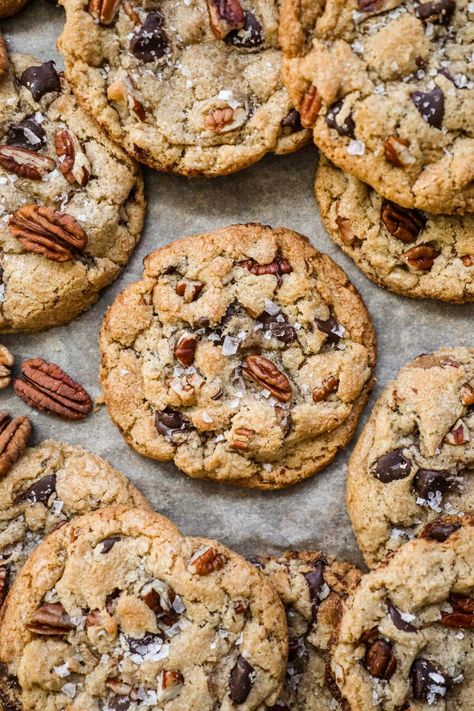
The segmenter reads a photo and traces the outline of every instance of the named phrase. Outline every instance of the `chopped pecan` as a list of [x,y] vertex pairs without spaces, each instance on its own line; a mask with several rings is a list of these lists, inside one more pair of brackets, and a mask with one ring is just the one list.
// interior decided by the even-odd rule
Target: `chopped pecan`
[[73,251],[83,250],[87,244],[87,235],[74,218],[70,214],[58,212],[48,207],[41,207],[30,203],[18,209],[9,220],[9,227],[10,231],[26,249],[34,253],[42,255],[48,259],[59,262],[69,261],[73,259]]
[[215,551],[215,549],[209,546],[205,546],[194,553],[190,561],[190,565],[194,572],[201,576],[205,576],[223,568],[225,564],[225,559],[223,555]]
[[197,337],[191,334],[183,334],[178,340],[175,345],[174,354],[178,361],[185,366],[189,366],[193,364],[197,343]]
[[24,380],[18,379],[14,380],[14,387],[16,394],[28,404],[36,409],[57,415],[68,420],[77,420],[84,419],[92,409],[92,402],[90,397],[83,387],[73,379],[58,366],[38,358],[24,361],[21,369]]
[[410,153],[408,149],[410,145],[408,141],[396,135],[392,135],[385,140],[384,147],[384,155],[387,160],[398,167],[406,167],[414,163],[416,160]]
[[371,675],[379,679],[389,680],[395,671],[397,666],[397,661],[392,652],[392,644],[384,639],[377,637],[367,648],[366,653],[363,661],[364,665]]
[[4,346],[0,344],[0,390],[5,389],[10,384],[11,378],[11,369],[15,360],[9,350]]
[[[114,677],[106,680],[105,684],[106,688],[110,689],[116,694],[120,697],[128,697],[132,691],[132,686],[122,681],[118,678]],[[118,706],[108,705],[110,709],[123,709],[122,706]],[[126,706],[123,707],[126,708]]]
[[86,186],[89,180],[92,169],[90,163],[85,154],[79,141],[75,135],[67,129],[62,129],[55,134],[54,140],[56,152],[60,160],[59,165],[61,171],[70,184],[78,183],[82,188]]
[[243,10],[239,0],[207,0],[207,4],[211,28],[213,32],[218,39],[225,39],[231,31],[241,29],[244,25],[245,19]]
[[141,22],[140,17],[133,7],[132,3],[127,0],[123,0],[122,6],[124,11],[134,25],[139,25]]
[[401,255],[401,258],[413,269],[421,271],[429,271],[432,267],[436,258],[439,254],[439,251],[432,246],[427,244],[424,244],[413,247]]
[[232,440],[230,445],[232,449],[235,449],[245,451],[249,449],[249,443],[252,437],[256,433],[252,430],[244,427],[240,427],[235,430],[236,437]]
[[163,670],[158,679],[158,700],[161,702],[170,700],[176,697],[180,692],[184,684],[184,678],[181,672],[177,670]]
[[259,276],[269,274],[274,274],[280,283],[282,275],[291,273],[293,270],[291,264],[284,258],[278,255],[272,262],[265,264],[260,264],[252,258],[251,258],[237,262],[237,265],[247,269],[253,274]]
[[111,23],[114,19],[119,9],[121,0],[89,0],[87,7],[87,11],[102,24],[106,25]]
[[8,52],[6,44],[4,37],[0,33],[0,77],[4,76],[7,72],[9,67],[9,63]]
[[6,598],[8,592],[9,586],[9,580],[10,576],[8,567],[0,567],[0,609],[3,604]]
[[51,636],[60,636],[67,635],[70,631],[74,629],[74,625],[70,619],[61,603],[43,603],[33,614],[30,621],[26,626],[28,630],[38,635]]
[[462,445],[470,441],[471,439],[470,433],[469,429],[463,420],[459,419],[455,424],[451,430],[445,437],[445,442],[452,445]]
[[337,215],[335,220],[338,227],[339,234],[341,239],[345,244],[350,246],[355,242],[356,236],[352,228],[352,224],[350,220],[339,215]]
[[337,391],[339,384],[339,379],[333,376],[331,376],[324,380],[321,385],[313,390],[312,396],[314,402],[320,402],[325,400],[333,393]]
[[217,134],[227,133],[237,129],[244,124],[247,117],[247,111],[242,107],[238,107],[234,109],[230,107],[226,107],[224,108],[216,108],[210,111],[204,118],[204,127],[207,129],[212,131]]
[[418,210],[403,208],[392,202],[386,200],[382,202],[381,213],[381,219],[387,230],[395,237],[405,243],[410,243],[416,240],[418,236],[426,224],[426,218]]
[[52,171],[56,168],[56,164],[53,159],[29,149],[15,146],[3,145],[0,148],[0,164],[4,169],[16,174],[20,177],[35,180],[41,180],[43,176]]
[[321,108],[322,100],[315,85],[311,85],[309,89],[306,92],[302,100],[300,111],[300,115],[301,123],[304,128],[309,128],[313,127],[315,123]]
[[461,391],[461,401],[464,406],[469,406],[474,405],[474,387],[469,384],[465,384]]
[[27,417],[23,416],[16,417],[12,419],[6,412],[2,411],[0,413],[0,476],[5,476],[20,456],[26,447],[30,438],[32,429],[31,423]]
[[128,77],[124,77],[113,82],[107,89],[107,98],[111,101],[115,101],[125,105],[136,114],[138,118],[143,122],[146,118],[146,113],[142,102],[137,97],[132,83]]
[[200,294],[203,288],[203,283],[196,281],[189,281],[183,280],[178,283],[176,287],[176,292],[179,296],[183,296],[186,303],[190,303],[196,300]]
[[248,379],[252,380],[264,388],[268,389],[275,398],[282,402],[288,402],[292,397],[292,391],[290,383],[287,377],[279,370],[275,364],[262,356],[258,355],[249,355],[245,360],[245,365],[242,369],[243,375]]

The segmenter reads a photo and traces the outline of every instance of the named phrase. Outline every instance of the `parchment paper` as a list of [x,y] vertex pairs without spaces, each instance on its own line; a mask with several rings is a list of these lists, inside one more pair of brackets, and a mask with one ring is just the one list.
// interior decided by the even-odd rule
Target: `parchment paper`
[[[143,257],[152,250],[181,236],[208,231],[232,223],[257,221],[276,226],[286,226],[307,235],[318,249],[331,255],[346,271],[365,299],[374,321],[378,337],[377,385],[363,418],[363,422],[382,386],[393,377],[405,362],[417,355],[447,345],[470,345],[474,305],[453,306],[431,301],[416,301],[395,296],[373,285],[333,243],[321,224],[312,189],[318,153],[312,146],[298,153],[285,157],[268,157],[250,169],[226,178],[190,180],[145,170],[148,205],[146,228],[133,258],[120,278],[104,292],[96,305],[70,325],[37,334],[5,336],[0,339],[15,354],[17,366],[23,358],[40,357],[57,363],[83,384],[93,397],[101,395],[98,380],[99,357],[97,339],[103,313],[119,291],[141,277]],[[345,449],[326,470],[301,484],[276,493],[264,493],[190,479],[170,464],[159,463],[143,458],[129,449],[103,407],[82,423],[69,423],[31,410],[9,390],[0,392],[0,408],[15,414],[28,413],[34,425],[34,441],[51,438],[79,444],[104,457],[133,480],[159,511],[171,517],[184,533],[203,535],[218,539],[244,554],[312,547],[324,550],[357,562],[361,561],[345,508],[345,466],[352,447]],[[45,0],[33,0],[19,15],[0,23],[11,50],[31,53],[43,61],[54,58],[61,69],[62,63],[54,44],[62,29],[63,9],[46,4]]]

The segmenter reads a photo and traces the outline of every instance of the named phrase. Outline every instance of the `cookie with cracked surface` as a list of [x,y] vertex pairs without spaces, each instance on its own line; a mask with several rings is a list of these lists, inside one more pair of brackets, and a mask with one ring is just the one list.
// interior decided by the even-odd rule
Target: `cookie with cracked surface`
[[5,477],[0,479],[0,607],[4,601],[9,589],[30,553],[46,535],[72,518],[103,506],[117,504],[148,508],[148,504],[142,495],[126,478],[103,459],[77,446],[47,440],[26,450]]
[[324,225],[336,243],[351,257],[366,276],[377,284],[399,294],[412,297],[438,299],[451,302],[469,302],[474,300],[474,216],[444,216],[403,208],[383,198],[363,182],[337,168],[322,156],[316,178],[316,195]]
[[101,290],[114,280],[128,261],[140,237],[145,209],[143,183],[138,167],[121,149],[114,145],[79,107],[63,77],[57,73],[53,62],[41,63],[26,55],[12,55],[9,70],[0,80],[0,260],[2,275],[0,310],[0,333],[42,329],[69,322],[96,301]]
[[284,611],[275,591],[250,563],[216,542],[201,538],[183,537],[169,520],[152,512],[114,507],[82,516],[50,535],[32,554],[6,600],[1,628],[0,658],[11,678],[19,680],[18,694],[25,710],[38,708],[103,710],[108,709],[187,711],[191,709],[227,711],[261,709],[264,703],[273,703],[280,690],[287,654],[287,633]]
[[373,566],[419,532],[420,528],[440,515],[474,511],[474,409],[474,349],[454,348],[420,356],[403,367],[396,379],[386,386],[375,406],[350,458],[347,479],[347,507],[360,548],[368,565]]
[[433,536],[433,526],[428,526],[421,538],[407,543],[384,564],[362,578],[360,585],[347,601],[340,624],[337,643],[331,648],[331,672],[344,708],[351,711],[397,711],[401,709],[426,711],[430,709],[452,711],[471,711],[474,687],[474,518],[467,516],[445,520],[446,531],[444,537]]
[[473,110],[474,73],[471,57],[474,50],[474,10],[469,0],[428,0],[424,2],[409,0],[318,0],[312,3],[301,3],[297,0],[283,0],[280,37],[285,54],[283,75],[291,98],[301,113],[303,125],[312,126],[315,143],[336,165],[369,184],[383,196],[405,207],[449,214],[474,212],[474,133]]
[[190,2],[161,1],[151,5],[144,0],[117,0],[113,2],[78,0],[62,0],[66,13],[66,25],[58,43],[65,60],[66,73],[78,98],[106,131],[135,158],[157,169],[187,175],[217,176],[231,173],[253,164],[269,152],[286,153],[294,151],[309,140],[310,134],[301,127],[298,113],[293,108],[281,78],[281,53],[278,42],[279,0],[194,0]]
[[142,454],[156,460],[171,460],[188,475],[266,489],[280,488],[306,478],[326,466],[349,440],[371,389],[375,356],[375,338],[367,308],[343,271],[327,256],[316,251],[305,237],[286,229],[252,224],[234,225],[212,233],[183,238],[146,256],[143,280],[133,284],[118,296],[104,318],[100,339],[102,358],[101,380],[109,412],[131,446]]
[[28,0],[0,0],[0,18],[4,18],[9,17],[17,13],[24,7]]
[[276,590],[285,608],[289,632],[289,656],[284,689],[277,702],[269,711],[336,711],[341,708],[332,696],[327,685],[325,668],[329,645],[341,617],[343,601],[359,582],[361,575],[359,570],[349,563],[339,562],[318,552],[305,551],[301,552],[292,551],[280,556],[251,559]]

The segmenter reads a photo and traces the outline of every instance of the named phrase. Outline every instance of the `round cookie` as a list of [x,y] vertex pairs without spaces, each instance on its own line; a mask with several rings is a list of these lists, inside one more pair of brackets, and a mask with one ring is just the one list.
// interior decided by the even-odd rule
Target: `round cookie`
[[314,142],[336,165],[367,183],[385,197],[407,208],[418,208],[436,213],[461,214],[474,211],[474,133],[473,110],[474,68],[472,57],[474,46],[474,9],[469,0],[440,0],[421,2],[410,0],[323,0],[303,4],[296,0],[283,0],[280,35],[285,54],[284,79],[292,100],[300,111],[303,125],[313,126]]
[[0,607],[4,601],[9,588],[31,552],[46,535],[73,517],[107,505],[118,504],[136,507],[150,508],[143,496],[125,477],[101,458],[77,446],[47,440],[26,450],[5,477],[0,480]]
[[100,339],[102,358],[101,380],[108,410],[130,445],[141,454],[157,460],[171,460],[188,475],[264,489],[276,489],[297,482],[323,468],[350,439],[372,386],[375,355],[375,338],[369,315],[361,298],[342,270],[327,256],[316,251],[305,237],[286,229],[252,224],[234,225],[212,233],[180,239],[145,257],[143,279],[121,292],[104,318]]
[[40,63],[29,56],[13,55],[9,72],[0,79],[0,261],[2,276],[0,295],[0,332],[42,329],[69,322],[96,301],[101,290],[115,279],[129,259],[140,237],[144,218],[145,205],[142,179],[137,166],[122,150],[110,142],[95,124],[79,107],[62,76],[57,74],[53,62]]
[[402,368],[396,379],[387,385],[376,404],[350,458],[347,477],[347,506],[357,540],[368,566],[373,566],[419,532],[420,528],[441,514],[474,513],[474,409],[474,349],[453,348],[418,357]]
[[322,157],[318,169],[316,179],[316,195],[323,223],[333,239],[355,262],[367,277],[379,285],[396,293],[412,297],[431,298],[452,302],[468,302],[474,300],[474,216],[444,216],[401,207],[383,198],[364,183],[337,168]]
[[218,711],[262,709],[262,704],[273,703],[280,689],[287,656],[287,635],[284,611],[274,590],[249,562],[212,540],[183,537],[170,521],[152,512],[113,506],[76,519],[52,534],[33,552],[6,601],[1,627],[0,658],[11,678],[18,680],[22,708],[85,709],[89,711],[127,709]]
[[289,632],[289,657],[284,690],[275,706],[269,707],[273,711],[337,711],[341,708],[334,699],[326,683],[325,665],[330,641],[338,626],[342,610],[342,602],[360,580],[360,572],[353,566],[347,563],[341,563],[318,552],[295,552],[286,553],[279,557],[258,558],[251,560],[268,579],[276,590],[285,608]]
[[309,139],[309,132],[302,129],[298,113],[293,108],[281,78],[282,58],[278,41],[279,0],[234,0],[226,4],[218,0],[162,1],[150,5],[146,0],[117,0],[113,2],[78,0],[62,0],[66,13],[65,29],[59,40],[59,47],[64,56],[67,75],[79,100],[107,132],[134,157],[154,168],[184,175],[224,176],[253,164],[269,152],[284,153],[296,150]]
[[474,518],[467,517],[437,522],[428,527],[421,538],[408,543],[383,565],[362,578],[360,585],[346,603],[340,626],[338,640],[331,650],[331,671],[344,708],[348,711],[398,711],[402,709],[414,711],[471,711],[474,687]]
[[29,0],[0,0],[0,18],[4,18],[9,17],[15,14],[21,10],[27,2]]

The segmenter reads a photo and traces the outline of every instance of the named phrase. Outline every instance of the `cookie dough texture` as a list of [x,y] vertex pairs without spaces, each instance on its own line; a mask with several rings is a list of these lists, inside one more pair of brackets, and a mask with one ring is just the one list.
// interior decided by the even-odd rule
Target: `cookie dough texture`
[[[269,152],[286,153],[295,150],[308,141],[309,133],[301,129],[298,116],[288,116],[293,107],[281,79],[282,59],[278,41],[278,22],[279,6],[277,0],[254,0],[241,3],[247,23],[241,32],[234,30],[224,39],[217,38],[212,30],[206,0],[187,2],[165,0],[151,5],[143,0],[117,2],[117,12],[110,24],[101,24],[88,11],[88,0],[62,0],[67,14],[65,29],[59,40],[59,47],[64,56],[67,75],[80,101],[114,140],[124,147],[130,155],[156,169],[187,175],[224,175],[249,166]],[[241,6],[237,0],[220,6],[231,13]],[[143,51],[136,47],[138,39],[147,35],[149,47]],[[209,0],[211,6],[220,4]]]
[[396,379],[386,386],[374,408],[349,461],[347,481],[347,506],[358,543],[368,565],[373,566],[419,532],[421,528],[441,514],[455,514],[459,512],[474,513],[474,440],[472,436],[474,429],[474,349],[456,348],[420,356],[402,368]]
[[462,525],[443,542],[427,538],[406,543],[388,562],[366,576],[347,603],[340,627],[338,642],[332,649],[331,669],[345,709],[355,711],[412,709],[418,711],[471,711],[474,691],[474,632],[472,624],[474,600],[474,519],[465,516],[457,525]]
[[[171,522],[155,513],[112,507],[76,519],[47,538],[29,559],[7,601],[1,630],[0,657],[10,675],[18,679],[22,709],[129,709],[222,711],[260,709],[264,703],[273,703],[279,691],[287,655],[287,633],[283,608],[272,588],[252,565],[220,544],[202,538],[184,538]],[[67,634],[46,636],[30,629],[46,599],[70,621]]]
[[253,560],[276,590],[285,608],[289,632],[289,646],[290,650],[284,689],[273,709],[280,711],[337,711],[342,709],[332,696],[326,683],[325,665],[331,640],[338,626],[342,612],[343,601],[360,580],[360,573],[354,566],[329,558],[318,552],[288,552],[280,557],[261,558]]
[[216,232],[177,240],[145,258],[144,278],[121,293],[106,314],[101,331],[102,385],[108,410],[130,445],[140,453],[157,460],[171,460],[188,475],[266,489],[281,488],[311,475],[328,464],[351,437],[372,385],[375,354],[375,338],[370,318],[360,296],[341,269],[329,257],[316,251],[305,237],[285,229],[252,224],[231,226]]
[[400,207],[384,199],[366,184],[339,169],[321,156],[316,178],[316,195],[323,223],[333,239],[354,261],[367,277],[379,285],[399,294],[412,297],[440,299],[451,302],[469,302],[474,300],[474,217],[470,215],[460,216],[438,215]]
[[359,0],[322,0],[301,3],[297,0],[283,0],[280,36],[285,55],[284,78],[292,100],[314,126],[314,139],[319,148],[338,166],[369,184],[383,196],[408,208],[415,207],[437,213],[462,213],[474,211],[474,148],[473,87],[474,13],[468,0],[417,3],[410,0],[382,0],[378,3]]
[[77,446],[47,440],[26,450],[7,475],[0,480],[0,605],[4,600],[7,592],[29,555],[42,539],[60,525],[74,517],[106,505],[117,504],[148,508],[148,503],[134,486],[121,474],[101,458]]
[[0,18],[4,18],[9,17],[15,14],[21,10],[24,6],[28,0],[0,0]]
[[[42,64],[30,56],[14,55],[9,73],[0,80],[0,143],[26,147],[38,156],[48,156],[56,165],[39,180],[20,176],[0,165],[0,262],[2,269],[0,313],[0,333],[42,329],[69,322],[96,301],[101,290],[114,280],[128,261],[140,237],[145,209],[143,183],[136,164],[119,148],[110,142],[91,119],[80,109],[63,78],[60,78],[60,91],[49,91],[35,101],[31,90],[18,81],[25,69]],[[72,216],[87,235],[87,246],[69,261],[57,262],[24,247],[12,234],[8,224],[12,215],[24,205],[39,205]],[[66,128],[77,141],[76,160],[81,159],[91,175],[84,188],[73,180],[69,182],[61,170],[64,159],[58,156],[55,145],[56,134]]]

